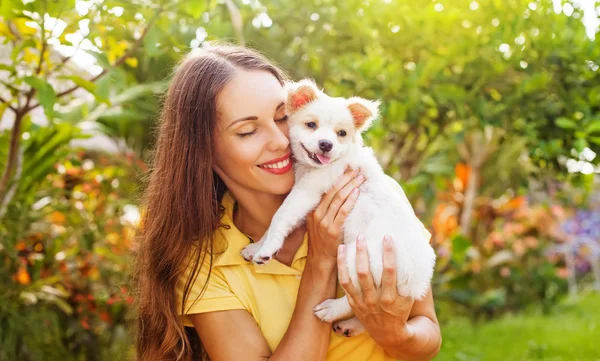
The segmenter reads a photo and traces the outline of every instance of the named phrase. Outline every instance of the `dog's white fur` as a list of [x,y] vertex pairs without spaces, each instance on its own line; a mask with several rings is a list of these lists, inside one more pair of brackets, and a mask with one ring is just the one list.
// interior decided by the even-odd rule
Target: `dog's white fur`
[[[371,271],[377,288],[381,285],[382,271],[383,237],[388,234],[393,239],[397,266],[397,289],[401,296],[422,299],[428,291],[435,263],[435,254],[429,243],[430,234],[416,216],[402,189],[384,173],[371,149],[363,146],[361,134],[377,116],[379,103],[355,97],[349,99],[329,97],[318,89],[311,80],[304,80],[289,85],[288,108],[291,145],[294,156],[295,185],[273,218],[269,228],[260,241],[249,245],[242,252],[244,258],[263,264],[276,254],[291,231],[305,220],[306,215],[318,205],[323,194],[330,190],[348,166],[353,169],[360,169],[366,180],[360,187],[360,194],[343,227],[344,241],[347,251],[347,265],[350,277],[355,287],[359,287],[355,257],[357,236],[361,235],[366,238]],[[315,308],[315,315],[325,322],[331,322],[352,316],[352,312],[347,299],[343,298],[325,301]],[[334,324],[336,332],[350,336],[358,334],[364,330],[357,318]],[[322,154],[318,144],[319,140],[330,140],[334,145],[326,154],[331,158],[330,164],[319,164],[309,157],[307,151]],[[318,123],[316,130],[307,126],[308,121]],[[348,133],[344,138],[338,134],[341,129]]]

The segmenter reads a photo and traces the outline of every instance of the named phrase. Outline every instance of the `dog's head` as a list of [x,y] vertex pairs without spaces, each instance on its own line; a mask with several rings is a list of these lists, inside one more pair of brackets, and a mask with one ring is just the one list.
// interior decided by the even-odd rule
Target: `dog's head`
[[306,79],[299,82],[288,84],[288,96],[287,107],[288,111],[292,149],[297,161],[315,167],[320,167],[328,164],[342,157],[351,146],[362,146],[361,133],[369,128],[373,119],[377,118],[379,102],[356,97],[347,99],[330,97],[319,90],[312,81]]

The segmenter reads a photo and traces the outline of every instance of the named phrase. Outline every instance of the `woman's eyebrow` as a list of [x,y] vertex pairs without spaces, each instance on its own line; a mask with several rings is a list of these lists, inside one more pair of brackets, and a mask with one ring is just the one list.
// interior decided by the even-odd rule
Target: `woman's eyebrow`
[[239,122],[250,120],[258,120],[258,117],[256,116],[248,116],[236,120],[231,123],[230,124],[227,128],[227,129],[234,125],[235,124]]

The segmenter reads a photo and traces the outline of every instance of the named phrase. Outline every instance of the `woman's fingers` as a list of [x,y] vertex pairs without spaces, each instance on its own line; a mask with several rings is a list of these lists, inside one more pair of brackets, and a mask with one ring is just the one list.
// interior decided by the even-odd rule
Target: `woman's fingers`
[[393,241],[390,236],[386,235],[383,241],[383,265],[382,284],[380,298],[382,305],[389,305],[393,304],[398,296],[397,291],[396,259]]
[[346,250],[346,246],[342,244],[338,246],[337,262],[338,270],[338,278],[340,285],[344,290],[349,299],[354,299],[356,295],[354,287],[350,278],[347,266]]
[[315,210],[314,215],[315,219],[319,221],[323,219],[327,213],[328,210],[337,193],[356,177],[359,171],[355,171],[348,169],[340,178],[336,183],[322,198],[319,204]]
[[356,244],[356,267],[358,279],[362,290],[364,305],[368,307],[375,306],[377,302],[378,298],[372,275],[370,270],[370,266],[367,246],[364,236],[358,236]]
[[[352,209],[358,197],[358,188],[365,180],[364,175],[360,174],[355,177],[336,193],[323,219],[328,224],[334,224],[338,227],[342,226],[346,218]],[[339,220],[336,218],[342,218]]]
[[358,188],[354,188],[350,195],[339,209],[333,221],[333,229],[341,229],[345,223],[346,219],[354,207],[358,198],[360,192]]

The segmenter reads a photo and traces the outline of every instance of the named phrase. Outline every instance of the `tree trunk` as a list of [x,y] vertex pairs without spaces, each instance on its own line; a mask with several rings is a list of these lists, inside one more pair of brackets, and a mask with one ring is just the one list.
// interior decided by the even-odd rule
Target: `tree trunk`
[[477,196],[478,185],[479,181],[479,174],[480,170],[479,167],[475,167],[471,166],[467,183],[467,187],[464,194],[464,198],[460,223],[461,234],[464,236],[468,236],[470,232],[470,223],[475,205],[475,200]]
[[12,179],[12,176],[17,163],[17,156],[21,134],[21,126],[24,115],[24,113],[20,111],[15,113],[15,118],[13,127],[11,133],[11,137],[9,150],[8,154],[7,159],[0,183],[0,202],[1,204],[6,195],[8,185]]

